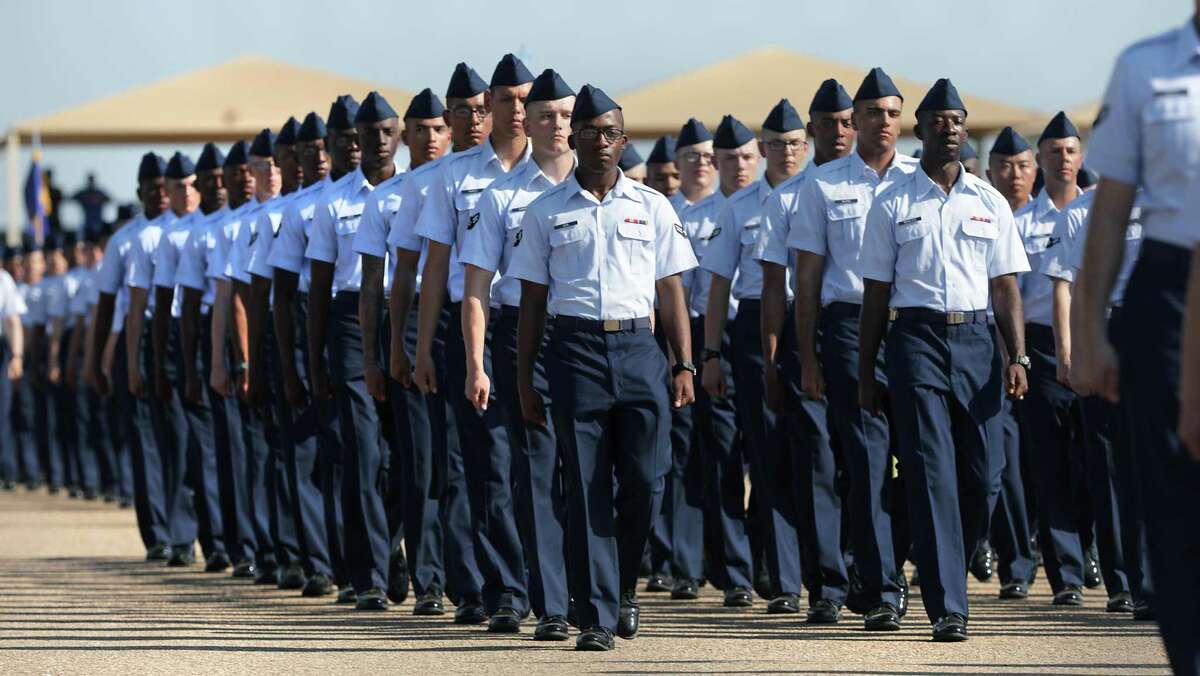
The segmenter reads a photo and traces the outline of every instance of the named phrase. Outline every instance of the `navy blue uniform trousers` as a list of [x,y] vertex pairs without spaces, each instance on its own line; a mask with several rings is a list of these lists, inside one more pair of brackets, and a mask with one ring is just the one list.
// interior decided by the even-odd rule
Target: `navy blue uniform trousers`
[[1003,455],[988,441],[999,421],[1002,372],[994,358],[993,335],[981,311],[975,323],[949,325],[904,318],[893,321],[887,337],[886,360],[893,425],[908,498],[914,559],[921,573],[921,596],[931,623],[954,612],[967,617],[967,559],[987,529],[989,493],[1003,467]]
[[615,632],[621,592],[636,589],[637,576],[652,517],[655,482],[664,475],[669,459],[661,441],[669,424],[669,404],[662,384],[666,378],[667,363],[649,328],[609,333],[574,330],[558,320],[552,328],[549,348],[544,357],[552,404],[551,412],[563,457],[570,581],[580,627],[603,626]]
[[[175,395],[180,401],[187,428],[186,484],[193,494],[193,507],[198,523],[198,535],[202,550],[207,559],[218,553],[227,553],[224,535],[223,515],[221,509],[217,467],[215,437],[212,409],[206,389],[202,387],[200,403],[193,403],[186,400],[186,380],[184,376],[184,358],[178,320],[172,319],[169,342],[175,366],[172,381],[175,385]],[[197,353],[195,368],[199,369],[201,360]]]
[[1191,252],[1147,238],[1126,290],[1121,320],[1123,327],[1118,344],[1121,396],[1139,468],[1151,569],[1156,587],[1164,592],[1154,596],[1153,606],[1172,668],[1177,674],[1200,674],[1200,576],[1196,575],[1200,559],[1200,464],[1193,461],[1178,439],[1181,333]]
[[[172,544],[168,533],[167,504],[164,488],[163,463],[154,430],[153,417],[149,402],[131,396],[128,389],[126,333],[123,329],[118,337],[113,356],[111,389],[118,408],[125,413],[118,419],[126,426],[126,437],[129,444],[133,474],[134,504],[140,534],[146,548]],[[148,337],[143,333],[142,342],[143,354],[149,349]]]

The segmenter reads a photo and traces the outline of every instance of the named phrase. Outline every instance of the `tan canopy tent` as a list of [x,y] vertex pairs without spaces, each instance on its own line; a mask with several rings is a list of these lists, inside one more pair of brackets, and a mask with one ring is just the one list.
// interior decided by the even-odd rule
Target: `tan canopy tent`
[[340,94],[350,93],[360,100],[371,90],[379,90],[398,110],[406,107],[413,92],[317,70],[303,68],[257,56],[245,57],[102,98],[45,116],[17,122],[6,134],[10,230],[23,223],[20,188],[25,172],[17,166],[20,143],[29,143],[37,134],[42,144],[107,144],[228,142],[253,136],[264,127],[278,129],[290,114],[299,117],[313,109],[324,115],[333,99]]
[[[723,61],[622,94],[618,99],[624,110],[628,135],[638,138],[652,138],[667,133],[676,133],[689,116],[715,126],[724,114],[732,114],[752,129],[758,130],[770,109],[783,97],[787,97],[806,119],[809,102],[822,81],[831,77],[837,79],[852,96],[866,74],[867,69],[821,60],[779,48],[767,48]],[[968,125],[973,135],[985,134],[1040,115],[1036,111],[968,94],[971,83],[959,80],[956,84],[968,110]],[[912,111],[932,84],[913,81],[889,72],[908,105],[902,121],[904,133],[910,133],[915,120]]]

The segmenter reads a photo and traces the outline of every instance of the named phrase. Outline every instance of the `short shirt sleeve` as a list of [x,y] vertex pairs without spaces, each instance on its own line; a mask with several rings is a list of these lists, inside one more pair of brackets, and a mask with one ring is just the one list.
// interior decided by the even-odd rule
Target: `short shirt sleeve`
[[1009,204],[998,198],[993,209],[997,216],[998,236],[988,264],[988,275],[990,279],[1005,275],[1030,271],[1028,259],[1021,237],[1018,231]]
[[549,233],[548,220],[536,200],[523,217],[521,230],[512,245],[514,247],[507,271],[508,276],[546,286],[550,285],[549,262]]
[[466,231],[459,245],[459,261],[464,264],[469,264],[485,270],[494,271],[499,269],[506,240],[507,229],[504,217],[508,208],[510,192],[490,189],[484,192],[477,205],[479,220],[475,227]]
[[457,227],[456,214],[452,197],[453,188],[450,183],[451,173],[448,164],[440,169],[438,176],[431,186],[416,225],[415,233],[421,237],[447,245],[454,244]]
[[664,198],[654,197],[652,208],[656,238],[656,281],[672,275],[684,273],[697,267],[698,263],[691,243],[674,210]]
[[718,212],[714,229],[717,234],[708,243],[700,260],[700,267],[727,279],[732,280],[737,270],[740,258],[741,245],[740,238],[740,229],[734,222],[735,209],[733,200],[727,200]]
[[1137,92],[1137,74],[1127,52],[1119,58],[1110,79],[1088,147],[1087,160],[1089,167],[1104,176],[1128,185],[1138,185],[1142,176],[1141,138],[1142,134],[1140,115],[1142,95]]
[[889,283],[893,282],[898,251],[893,228],[893,206],[886,200],[876,199],[868,212],[864,233],[863,248],[861,260],[861,274],[863,278]]
[[126,284],[132,287],[149,290],[152,284],[154,268],[153,261],[155,248],[151,246],[150,237],[145,229],[134,240],[129,253],[130,258],[126,278]]
[[790,231],[786,243],[787,247],[822,256],[827,256],[827,224],[825,216],[825,199],[818,180],[808,180],[796,196],[794,205],[795,211],[790,224]]
[[785,198],[781,191],[775,190],[768,198],[764,207],[762,222],[753,257],[757,260],[768,262],[787,267],[789,261],[788,257],[787,242],[789,231],[789,215]]
[[305,257],[314,260],[330,263],[335,263],[337,259],[337,236],[334,225],[333,214],[333,204],[331,199],[330,203],[319,205],[315,211],[309,239],[305,253]]
[[[384,199],[367,199],[359,225],[353,239],[353,252],[373,256],[379,258],[385,258],[387,253],[387,224],[383,210]],[[398,190],[403,185],[393,188]]]

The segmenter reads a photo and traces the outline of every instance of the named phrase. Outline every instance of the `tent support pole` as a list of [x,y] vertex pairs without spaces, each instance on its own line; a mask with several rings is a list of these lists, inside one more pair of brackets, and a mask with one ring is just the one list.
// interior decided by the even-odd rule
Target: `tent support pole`
[[18,132],[14,129],[8,132],[6,141],[7,171],[7,227],[6,238],[8,243],[12,245],[19,243],[21,230],[21,195],[18,164],[20,152],[20,137]]

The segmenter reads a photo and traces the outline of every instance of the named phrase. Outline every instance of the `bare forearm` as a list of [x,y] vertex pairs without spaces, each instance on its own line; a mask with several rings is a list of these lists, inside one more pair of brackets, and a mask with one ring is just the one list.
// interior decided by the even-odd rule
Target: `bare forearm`
[[776,364],[779,343],[786,317],[786,278],[785,269],[781,266],[765,262],[762,264],[764,275],[763,288],[761,297],[760,326],[764,365],[772,367]]
[[484,367],[484,355],[487,327],[489,319],[490,286],[494,273],[468,264],[465,274],[465,291],[462,306],[462,327],[466,357],[468,367],[481,371]]
[[859,357],[858,372],[860,381],[873,379],[879,351],[887,325],[891,288],[891,284],[872,280],[864,280],[864,292],[863,303],[860,315],[859,340]]
[[48,364],[53,365],[58,364],[61,356],[61,347],[65,320],[62,318],[54,318],[51,322],[51,328],[48,340]]
[[319,366],[323,367],[326,335],[326,322],[328,318],[332,286],[333,264],[313,260],[310,286],[308,312],[306,324],[310,366],[314,371]]
[[444,298],[448,273],[449,247],[441,243],[430,242],[425,266],[422,277],[422,300],[420,304],[417,349],[418,355],[430,355],[434,335],[438,322]]
[[704,336],[706,349],[718,349],[722,342],[728,313],[731,283],[729,279],[712,272],[712,279],[705,317]]
[[522,280],[522,292],[518,325],[518,377],[532,380],[535,365],[541,349],[545,328],[548,292],[548,287],[528,282]]
[[1071,320],[1072,308],[1070,283],[1064,280],[1056,279],[1053,282],[1052,309],[1052,327],[1054,334],[1057,358],[1061,361],[1069,361],[1071,348]]
[[158,287],[154,290],[156,303],[152,326],[152,339],[156,368],[162,369],[166,363],[168,351],[169,322],[174,289]]
[[200,309],[202,298],[202,291],[185,287],[182,303],[180,323],[180,338],[185,376],[194,377],[196,372],[199,326],[201,320]]
[[295,374],[297,370],[294,353],[295,345],[295,337],[293,307],[298,286],[298,274],[286,270],[276,269],[274,281],[274,306],[273,317],[277,349],[280,357],[281,370],[288,375]]
[[141,352],[141,334],[143,329],[145,308],[147,303],[146,290],[130,287],[130,302],[126,322],[126,346],[128,363],[140,366]]
[[692,361],[690,322],[682,283],[678,274],[661,280],[657,284],[661,316],[667,341],[672,353],[679,362]]
[[248,348],[247,359],[251,368],[257,369],[260,375],[266,375],[262,369],[265,359],[263,342],[269,311],[271,283],[271,279],[253,275],[249,291],[250,304],[247,309]]
[[18,316],[11,316],[5,319],[5,335],[8,339],[9,347],[13,358],[18,358],[24,359],[25,355],[25,344],[23,327]]
[[991,280],[991,294],[996,325],[1003,339],[1008,355],[1013,356],[1025,355],[1023,307],[1019,289],[1017,285],[1015,275],[1005,275]]
[[419,253],[397,248],[396,253],[397,263],[393,279],[389,303],[389,316],[391,329],[393,337],[403,337],[407,330],[408,317],[413,302],[416,283],[415,271],[419,260]]
[[379,364],[378,338],[382,311],[383,280],[384,274],[384,259],[374,256],[362,255],[362,281],[358,311],[362,336],[363,356],[365,364]]
[[824,257],[805,252],[799,252],[797,260],[796,273],[794,277],[794,291],[795,303],[794,308],[798,350],[802,358],[815,360],[817,352],[816,338],[818,321],[820,314],[820,296],[821,282],[824,266]]
[[115,301],[115,296],[100,292],[96,307],[89,347],[90,351],[88,362],[89,366],[94,366],[105,348],[106,343],[111,332]]
[[247,309],[249,305],[249,286],[241,282],[232,281],[233,289],[231,300],[231,325],[233,336],[232,346],[234,353],[235,362],[247,362],[249,353],[249,333]]
[[212,318],[210,346],[212,356],[211,360],[213,364],[225,363],[226,355],[226,343],[228,335],[228,321],[232,303],[232,289],[229,280],[217,280],[216,289],[212,311]]
[[1101,330],[1105,324],[1107,300],[1111,292],[1122,263],[1125,235],[1135,193],[1135,188],[1107,179],[1102,179],[1089,214],[1090,219],[1084,253],[1084,262],[1079,274],[1079,286],[1076,290],[1075,302],[1080,304],[1082,324],[1092,331]]

